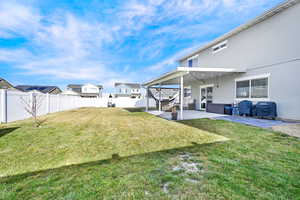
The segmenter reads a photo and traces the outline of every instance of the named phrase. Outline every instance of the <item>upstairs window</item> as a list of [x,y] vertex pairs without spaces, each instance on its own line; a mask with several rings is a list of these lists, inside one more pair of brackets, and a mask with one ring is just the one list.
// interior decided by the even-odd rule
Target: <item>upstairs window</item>
[[224,41],[212,47],[212,52],[213,54],[218,52],[228,47],[227,46],[228,41],[226,41],[228,40]]
[[195,55],[187,59],[187,67],[196,67],[196,66],[198,63],[198,59],[199,55],[197,55],[199,54]]
[[193,67],[193,60],[191,59],[189,60],[188,61],[188,67]]

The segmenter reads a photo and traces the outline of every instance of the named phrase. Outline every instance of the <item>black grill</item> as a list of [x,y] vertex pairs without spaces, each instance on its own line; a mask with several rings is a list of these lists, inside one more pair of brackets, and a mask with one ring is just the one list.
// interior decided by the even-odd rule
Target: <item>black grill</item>
[[277,107],[275,102],[271,102],[261,101],[262,102],[258,102],[255,107],[255,112],[257,117],[261,117],[276,118],[277,116],[277,110],[276,106]]

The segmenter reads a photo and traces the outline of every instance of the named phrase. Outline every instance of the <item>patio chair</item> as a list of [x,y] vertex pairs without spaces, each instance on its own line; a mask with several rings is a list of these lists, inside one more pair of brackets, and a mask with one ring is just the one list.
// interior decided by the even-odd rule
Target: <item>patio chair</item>
[[252,102],[247,100],[242,100],[244,101],[241,101],[238,105],[239,114],[242,116],[251,116],[252,114]]

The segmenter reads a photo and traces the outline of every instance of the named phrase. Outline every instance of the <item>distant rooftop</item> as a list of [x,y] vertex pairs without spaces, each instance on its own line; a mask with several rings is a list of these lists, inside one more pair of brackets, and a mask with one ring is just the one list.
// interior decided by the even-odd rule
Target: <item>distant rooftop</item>
[[8,81],[3,78],[0,77],[0,89],[14,88],[13,87],[13,85],[8,82]]
[[[66,86],[69,88],[80,88],[84,85],[86,84],[70,84]],[[101,89],[103,89],[103,86],[101,85],[95,85]],[[92,85],[94,85],[93,83]]]
[[125,83],[117,82],[116,84],[115,82],[115,87],[119,86],[120,85],[125,85],[132,88],[140,88],[141,86],[141,84],[135,83]]
[[15,86],[15,88],[24,92],[27,92],[35,90],[39,91],[43,93],[49,93],[56,89],[59,89],[57,90],[61,91],[59,87],[55,86],[48,86],[32,85],[17,85],[19,86]]

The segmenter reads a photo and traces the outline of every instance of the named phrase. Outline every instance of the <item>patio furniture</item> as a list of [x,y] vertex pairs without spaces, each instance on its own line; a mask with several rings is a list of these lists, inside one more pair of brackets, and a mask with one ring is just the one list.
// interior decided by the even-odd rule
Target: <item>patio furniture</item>
[[206,112],[221,114],[225,114],[225,106],[231,106],[231,104],[220,104],[212,103],[208,103],[206,108]]
[[239,116],[239,111],[237,106],[234,106],[232,109],[232,115],[235,116]]
[[260,101],[262,102],[258,102],[255,107],[255,113],[257,117],[265,117],[275,119],[277,116],[277,107],[275,102]]
[[244,101],[241,101],[238,105],[239,114],[242,116],[251,116],[252,114],[252,102],[247,100],[242,100]]
[[225,106],[224,109],[224,114],[231,115],[232,115],[232,113],[233,107],[231,106]]
[[173,107],[171,113],[171,119],[173,120],[177,120],[178,116],[178,111],[177,113],[176,107]]

